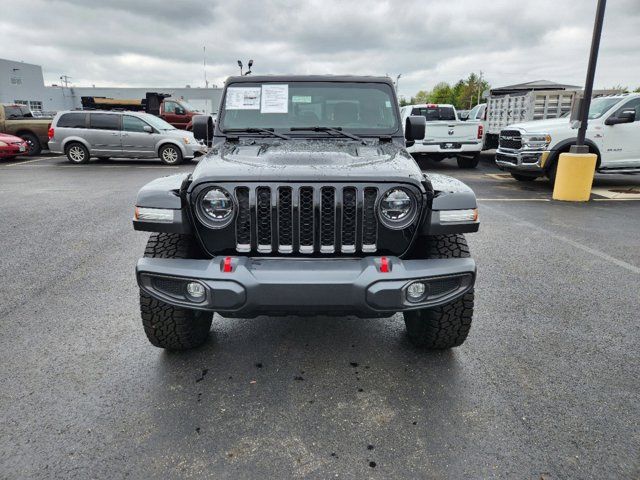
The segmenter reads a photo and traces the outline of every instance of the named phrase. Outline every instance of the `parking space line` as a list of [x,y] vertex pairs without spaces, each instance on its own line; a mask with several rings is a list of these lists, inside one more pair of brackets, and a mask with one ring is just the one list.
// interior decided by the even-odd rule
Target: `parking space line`
[[529,201],[538,202],[549,202],[552,200],[548,198],[478,198],[477,201],[494,202],[499,202],[503,201],[510,202],[525,202]]
[[38,158],[30,160],[17,162],[4,165],[0,165],[0,169],[2,167],[8,167],[29,164],[42,161],[57,158],[59,158],[54,156],[55,157],[48,157]]
[[498,214],[509,218],[517,223],[538,231],[550,237],[572,246],[589,254],[599,258],[633,273],[640,274],[640,267],[634,265],[611,256],[606,253],[594,248],[589,247],[562,235],[557,234],[535,224],[526,221],[519,217],[512,215],[491,207],[484,207]]

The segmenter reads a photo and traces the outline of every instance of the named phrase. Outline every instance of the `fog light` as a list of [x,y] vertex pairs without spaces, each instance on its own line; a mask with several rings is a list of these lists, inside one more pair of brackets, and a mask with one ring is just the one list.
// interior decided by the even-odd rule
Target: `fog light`
[[203,299],[205,295],[205,289],[203,285],[197,282],[188,282],[187,285],[187,292],[189,296],[198,301]]
[[407,299],[412,302],[417,302],[425,298],[426,291],[426,287],[425,283],[421,282],[414,282],[407,287],[406,293]]

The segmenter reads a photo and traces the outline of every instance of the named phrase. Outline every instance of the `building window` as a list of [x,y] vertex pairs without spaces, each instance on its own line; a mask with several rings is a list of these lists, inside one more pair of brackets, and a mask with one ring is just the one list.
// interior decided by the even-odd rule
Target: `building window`
[[41,101],[29,101],[29,104],[30,110],[35,111],[42,111],[43,107],[43,105]]
[[16,85],[14,86],[22,85],[22,78],[14,75],[12,75],[10,79],[11,85]]

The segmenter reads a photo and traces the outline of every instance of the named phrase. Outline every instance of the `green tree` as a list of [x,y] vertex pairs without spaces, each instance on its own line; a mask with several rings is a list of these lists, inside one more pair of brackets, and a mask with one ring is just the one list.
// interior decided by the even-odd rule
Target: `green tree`
[[451,87],[447,82],[441,82],[436,84],[431,92],[428,97],[428,101],[431,103],[452,103],[454,100],[453,95],[453,91]]

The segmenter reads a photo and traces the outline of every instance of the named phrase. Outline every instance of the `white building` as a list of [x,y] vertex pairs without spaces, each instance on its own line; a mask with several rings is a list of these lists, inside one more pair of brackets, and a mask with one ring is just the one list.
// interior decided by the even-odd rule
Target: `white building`
[[158,88],[154,87],[132,88],[104,87],[67,87],[60,85],[45,86],[43,74],[41,66],[9,60],[0,59],[0,103],[17,103],[27,105],[35,112],[55,112],[61,110],[81,108],[81,96],[92,96],[125,99],[144,99],[146,92],[156,92],[169,94],[174,98],[185,100],[195,107],[207,114],[217,113],[222,92],[221,88],[192,88],[188,87],[176,88]]

